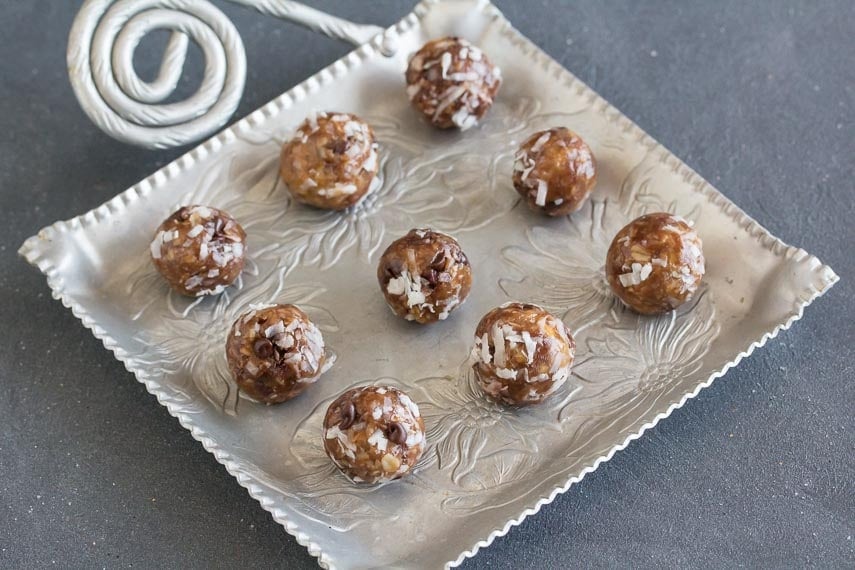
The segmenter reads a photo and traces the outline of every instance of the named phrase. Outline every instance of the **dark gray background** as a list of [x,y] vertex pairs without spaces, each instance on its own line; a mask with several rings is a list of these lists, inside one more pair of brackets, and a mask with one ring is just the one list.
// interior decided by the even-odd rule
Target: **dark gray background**
[[[466,567],[663,566],[700,567],[855,567],[855,483],[853,330],[855,183],[855,4],[850,0],[745,2],[623,1],[599,2],[498,2],[511,22],[692,166],[776,235],[821,257],[843,280],[806,312],[805,318],[524,524],[466,563]],[[44,278],[15,254],[20,243],[43,226],[90,210],[179,155],[183,150],[151,152],[115,142],[92,126],[75,102],[65,71],[66,38],[79,0],[6,0],[0,4],[0,323],[0,567],[150,567],[315,567],[312,559],[58,302],[51,300]],[[351,48],[271,18],[219,2],[244,36],[249,72],[239,118],[347,52]],[[317,2],[321,7],[358,21],[390,25],[409,11],[410,0],[373,2]],[[159,62],[163,35],[146,40],[136,59],[142,72],[150,77]],[[199,54],[194,52],[183,85],[183,93],[199,81]]]

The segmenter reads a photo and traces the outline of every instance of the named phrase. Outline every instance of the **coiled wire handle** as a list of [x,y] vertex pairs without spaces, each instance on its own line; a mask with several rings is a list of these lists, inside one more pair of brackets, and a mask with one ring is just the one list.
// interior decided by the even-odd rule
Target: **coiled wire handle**
[[[75,19],[70,33],[67,60],[71,84],[82,108],[96,125],[109,135],[121,141],[149,148],[167,148],[197,141],[213,133],[225,124],[237,108],[244,89],[246,73],[246,56],[239,33],[229,19],[208,0],[86,0]],[[329,36],[359,44],[365,43],[383,30],[379,27],[354,24],[289,0],[230,0],[265,13],[292,21]],[[132,62],[134,50],[145,35],[156,29],[172,30],[158,74],[153,82],[145,82],[137,75]],[[203,79],[197,91],[187,99],[174,103],[158,103],[173,94],[181,76],[190,38],[202,49],[205,59]],[[394,37],[386,36],[382,52],[390,56],[395,50]]]

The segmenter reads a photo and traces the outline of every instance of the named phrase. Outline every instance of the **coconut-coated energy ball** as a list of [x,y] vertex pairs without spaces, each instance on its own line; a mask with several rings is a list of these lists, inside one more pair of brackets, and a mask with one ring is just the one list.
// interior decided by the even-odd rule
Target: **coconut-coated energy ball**
[[471,288],[472,276],[469,260],[455,239],[443,233],[429,229],[413,229],[409,233],[390,244],[380,258],[377,271],[378,281],[387,303],[394,313],[404,319],[424,324],[446,319],[450,313],[464,302]]
[[230,330],[226,344],[226,354],[230,372],[241,390],[255,400],[269,404],[279,403],[292,399],[304,391],[321,376],[326,364],[324,340],[320,331],[303,311],[294,305],[270,305],[266,306],[251,306],[249,311],[238,318]]
[[237,279],[244,266],[245,244],[246,234],[238,222],[227,213],[215,208],[197,205],[193,205],[180,208],[166,219],[158,228],[150,245],[150,254],[156,268],[173,289],[184,295],[195,296],[218,294]]
[[657,314],[675,309],[690,299],[699,286],[705,271],[705,260],[703,255],[701,239],[688,222],[681,217],[666,213],[651,213],[635,219],[617,233],[608,250],[605,268],[608,281],[612,291],[627,305],[640,314]]
[[513,184],[518,193],[524,198],[531,209],[550,216],[560,216],[568,214],[579,209],[595,187],[597,174],[596,161],[588,145],[575,132],[563,127],[558,127],[534,133],[522,143],[515,156]]
[[422,113],[434,126],[445,129],[454,127],[465,130],[477,124],[490,108],[501,84],[501,72],[480,49],[464,39],[456,37],[445,37],[429,41],[411,57],[406,73],[407,94],[413,106]]
[[280,160],[280,176],[296,201],[324,209],[341,210],[354,205],[369,191],[379,166],[377,148],[373,131],[369,125],[353,114],[320,112],[312,115],[302,123],[293,139],[283,145]]
[[327,409],[323,426],[323,439],[324,449],[333,462],[348,478],[357,483],[376,483],[396,479],[411,473],[425,447],[425,430],[418,406],[403,392],[393,387],[381,386],[365,386],[349,390],[336,399]]
[[561,320],[536,305],[514,302],[505,304],[490,311],[482,318],[477,327],[470,358],[478,383],[485,393],[497,401],[512,405],[526,405],[540,403],[561,386],[569,376],[575,353],[575,341]]

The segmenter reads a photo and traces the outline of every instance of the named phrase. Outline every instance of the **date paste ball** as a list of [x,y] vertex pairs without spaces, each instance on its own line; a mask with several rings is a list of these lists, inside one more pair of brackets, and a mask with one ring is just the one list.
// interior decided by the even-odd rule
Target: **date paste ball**
[[154,265],[173,289],[184,295],[195,296],[218,294],[237,279],[244,266],[245,241],[246,235],[240,224],[226,212],[210,207],[194,205],[180,208],[165,220],[158,228],[149,248]]
[[561,320],[536,305],[520,303],[508,303],[488,312],[477,326],[471,359],[476,377],[483,391],[494,399],[510,405],[526,405],[539,403],[561,386],[568,378],[575,354],[575,342]]
[[625,304],[641,314],[655,314],[669,311],[686,302],[697,289],[705,272],[705,265],[701,239],[684,219],[667,213],[654,213],[639,217],[620,230],[613,240],[608,251],[605,268],[608,281],[612,290]]
[[303,311],[294,305],[252,306],[250,311],[238,318],[232,327],[226,343],[226,354],[230,372],[241,390],[254,399],[267,404],[281,403],[296,397],[316,381],[324,370],[325,360],[324,340],[320,331]]
[[513,183],[516,190],[526,201],[531,209],[552,216],[562,216],[575,211],[580,208],[592,191],[596,183],[596,161],[588,145],[575,132],[563,127],[558,127],[535,133],[522,143],[515,156]]
[[323,430],[323,440],[325,451],[340,470],[353,481],[359,483],[375,483],[396,479],[410,473],[423,452],[426,440],[423,421],[417,405],[403,392],[393,387],[366,386],[349,390],[336,399],[329,407],[325,416]]
[[493,65],[481,50],[464,39],[455,37],[446,37],[428,42],[411,57],[406,74],[407,94],[413,106],[424,114],[434,126],[445,129],[454,127],[465,130],[477,124],[490,108],[501,84],[501,73],[499,68]]
[[429,229],[413,229],[403,237],[393,242],[381,256],[377,271],[378,280],[387,303],[394,313],[408,320],[424,324],[446,319],[453,310],[463,303],[470,291],[472,279],[469,261],[456,240],[448,235]]
[[355,115],[343,113],[327,113],[321,112],[311,116],[303,122],[294,138],[283,146],[280,159],[280,176],[296,201],[323,209],[342,210],[355,204],[369,191],[379,165],[374,133],[370,126]]

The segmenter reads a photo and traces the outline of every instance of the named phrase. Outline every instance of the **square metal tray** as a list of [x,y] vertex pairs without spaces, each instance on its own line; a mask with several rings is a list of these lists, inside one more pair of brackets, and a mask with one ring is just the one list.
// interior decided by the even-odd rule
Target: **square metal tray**
[[[428,2],[393,27],[401,47],[393,58],[381,56],[379,36],[97,209],[44,229],[21,246],[21,254],[46,275],[52,291],[272,515],[326,567],[453,567],[535,512],[801,316],[804,307],[834,284],[838,276],[813,256],[776,239],[678,159],[514,29],[493,6],[485,2]],[[563,318],[578,341],[577,363],[568,384],[541,407],[510,412],[481,398],[464,366],[477,320],[490,308],[511,299],[539,302]],[[430,444],[414,476],[382,487],[356,487],[338,473],[323,453],[320,431],[322,413],[331,400],[350,386],[379,380],[404,387],[422,407]],[[223,347],[228,325],[251,303],[274,301],[297,303],[314,317],[338,361],[309,392],[284,405],[265,407],[240,398],[228,378]],[[647,319],[625,311],[609,292],[601,268],[613,233],[634,216],[663,209],[692,219],[703,240],[708,267],[704,287],[693,302],[670,315]],[[374,125],[381,147],[381,185],[353,211],[332,214],[293,204],[277,176],[279,147],[298,123],[314,109],[355,112]],[[474,286],[468,302],[447,321],[424,328],[392,317],[379,292],[373,272],[380,248],[412,227],[428,225],[456,235],[473,264]],[[230,211],[247,228],[249,261],[239,284],[218,297],[192,301],[169,293],[146,254],[155,226],[178,205],[205,203]],[[430,38],[458,34],[481,46],[503,70],[504,82],[495,106],[479,127],[460,134],[432,130],[409,107],[402,80],[407,56]],[[530,213],[510,185],[513,151],[528,132],[563,124],[582,134],[599,160],[599,184],[587,206],[571,216],[551,221]]]

